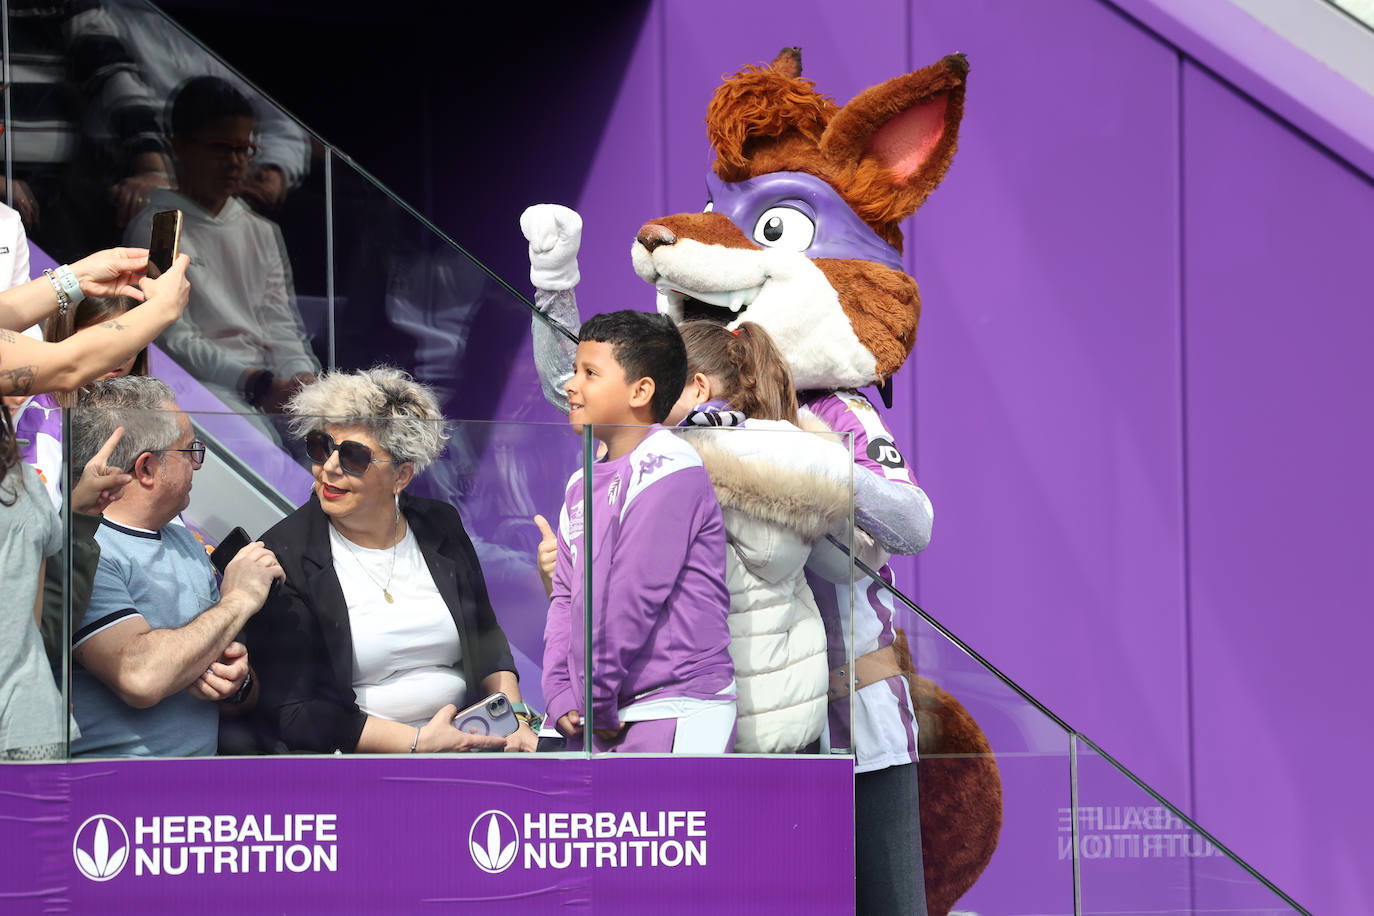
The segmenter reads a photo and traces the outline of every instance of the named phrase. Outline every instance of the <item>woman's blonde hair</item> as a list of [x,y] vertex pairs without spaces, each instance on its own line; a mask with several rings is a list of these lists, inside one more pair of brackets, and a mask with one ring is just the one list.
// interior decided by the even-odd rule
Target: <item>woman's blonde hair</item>
[[447,438],[444,419],[432,390],[400,369],[388,366],[376,366],[368,370],[347,371],[335,370],[321,373],[313,383],[303,386],[290,400],[286,409],[294,416],[289,425],[292,433],[303,438],[308,432],[331,425],[359,426],[367,430],[396,462],[412,462],[416,472],[422,471],[436,460]]
[[712,322],[698,320],[684,323],[679,328],[687,350],[689,376],[699,372],[720,385],[719,396],[749,418],[797,422],[798,404],[790,370],[780,351],[763,328],[752,322],[744,322],[734,331]]

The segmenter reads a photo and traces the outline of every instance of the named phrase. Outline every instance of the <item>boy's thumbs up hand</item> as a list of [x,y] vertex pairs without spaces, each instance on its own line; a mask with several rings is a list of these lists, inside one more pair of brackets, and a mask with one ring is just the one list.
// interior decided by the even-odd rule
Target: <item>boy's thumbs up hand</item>
[[557,539],[546,518],[537,514],[533,519],[541,534],[541,540],[537,549],[537,566],[547,594],[552,595],[552,580],[556,564],[557,554]]

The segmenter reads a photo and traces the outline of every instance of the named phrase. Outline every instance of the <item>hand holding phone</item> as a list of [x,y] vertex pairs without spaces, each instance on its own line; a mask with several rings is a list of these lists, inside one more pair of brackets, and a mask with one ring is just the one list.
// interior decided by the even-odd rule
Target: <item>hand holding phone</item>
[[515,732],[520,726],[508,698],[503,692],[497,692],[459,712],[453,719],[454,727],[471,734],[505,737]]
[[[241,550],[253,541],[243,528],[235,526],[229,533],[211,553],[210,558],[212,565],[222,578],[228,565]],[[281,588],[282,579],[274,579],[270,584],[266,600],[271,600]]]
[[151,232],[147,276],[156,279],[170,269],[180,252],[179,247],[183,213],[179,210],[170,210],[157,212],[153,218]]
[[242,527],[234,527],[210,554],[210,560],[217,572],[222,576],[229,563],[237,553],[249,544],[252,540]]

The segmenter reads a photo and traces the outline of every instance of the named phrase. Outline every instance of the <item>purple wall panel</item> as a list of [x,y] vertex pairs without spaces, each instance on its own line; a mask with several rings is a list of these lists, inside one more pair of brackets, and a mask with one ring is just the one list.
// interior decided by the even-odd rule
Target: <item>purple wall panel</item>
[[[664,194],[662,185],[663,163],[661,88],[663,78],[659,48],[659,21],[663,11],[655,6],[647,16],[627,64],[614,106],[600,131],[597,148],[576,199],[553,201],[575,207],[584,217],[584,237],[579,259],[582,281],[577,291],[584,319],[595,313],[625,308],[653,309],[653,293],[634,275],[629,258],[630,246],[640,226],[661,208]],[[528,288],[528,274],[517,278],[522,288]],[[516,243],[521,240],[513,221]]]
[[1170,798],[1187,805],[1187,708],[1185,682],[1177,316],[1176,57],[1124,18],[1097,3],[1063,0],[1032,5],[920,4],[911,24],[918,61],[956,48],[968,53],[972,69],[959,152],[946,180],[917,218],[914,246],[924,309],[914,374],[918,401],[920,470],[938,513],[933,544],[921,561],[918,600],[947,625],[1073,725],[1092,736]]
[[1201,821],[1314,912],[1368,912],[1374,902],[1374,880],[1366,866],[1374,851],[1365,822],[1374,802],[1368,771],[1367,658],[1374,631],[1368,612],[1374,604],[1374,534],[1368,521],[1374,513],[1374,435],[1368,421],[1371,390],[1367,350],[1374,333],[1369,274],[1370,241],[1374,238],[1374,183],[1352,171],[1203,71],[1189,66],[1184,81],[1188,508],[1195,685],[1197,812]]
[[803,75],[815,81],[818,89],[843,104],[866,87],[906,71],[906,44],[899,27],[906,17],[904,0],[844,5],[811,0],[786,4],[764,3],[741,4],[730,0],[704,0],[700,2],[660,5],[665,17],[664,67],[667,84],[667,143],[666,176],[670,212],[699,210],[705,201],[705,175],[712,157],[705,135],[705,108],[723,78],[747,65],[769,63],[785,45],[802,48]]

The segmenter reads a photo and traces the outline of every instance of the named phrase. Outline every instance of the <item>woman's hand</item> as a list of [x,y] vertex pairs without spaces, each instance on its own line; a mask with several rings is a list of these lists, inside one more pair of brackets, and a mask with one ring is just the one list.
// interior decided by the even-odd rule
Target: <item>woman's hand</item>
[[505,743],[504,748],[506,752],[533,752],[537,749],[538,737],[526,723],[521,722],[517,730],[504,739]]
[[537,566],[547,595],[551,597],[553,588],[552,582],[556,564],[557,554],[557,539],[547,520],[544,516],[536,514],[533,519],[541,534],[541,540],[537,548]]
[[146,249],[120,247],[97,252],[69,265],[79,281],[83,294],[94,296],[128,296],[140,301],[144,300],[144,293],[135,285],[145,274],[148,263],[148,253]]
[[98,515],[111,503],[121,497],[123,486],[131,482],[133,477],[121,469],[110,467],[108,461],[125,432],[122,426],[117,428],[85,466],[80,479],[73,488],[71,499],[72,509],[83,514]]
[[505,747],[506,739],[497,736],[474,734],[461,731],[451,723],[459,711],[455,705],[449,704],[439,710],[429,723],[421,728],[415,750],[419,753],[435,753],[460,752],[478,750],[497,750]]
[[190,261],[189,256],[183,253],[178,256],[171,267],[158,278],[143,277],[139,282],[142,292],[141,296],[149,300],[157,299],[163,301],[174,310],[176,318],[180,318],[189,300],[190,285],[185,275]]

